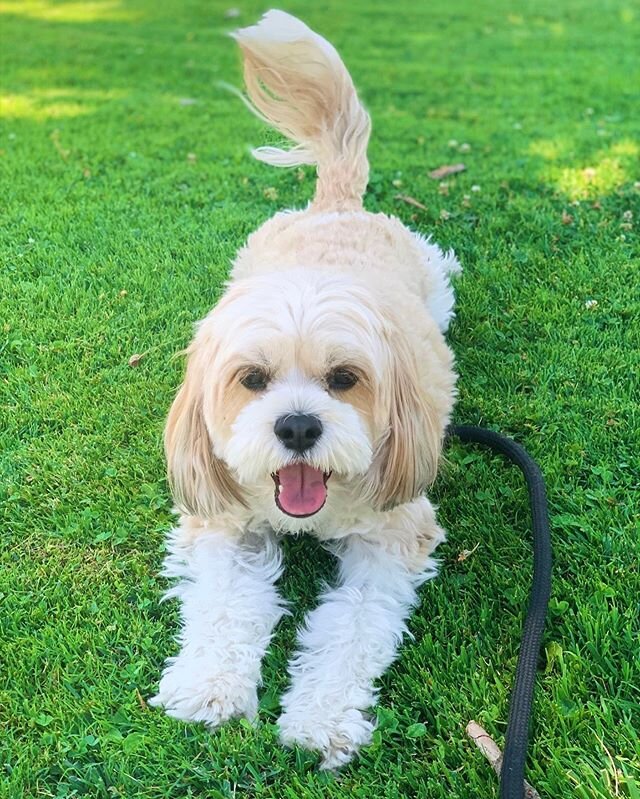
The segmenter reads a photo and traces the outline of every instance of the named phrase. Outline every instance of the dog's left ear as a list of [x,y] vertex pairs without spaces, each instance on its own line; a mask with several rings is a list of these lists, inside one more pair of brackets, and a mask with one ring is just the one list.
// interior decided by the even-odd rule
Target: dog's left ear
[[437,406],[437,401],[419,368],[416,358],[402,332],[396,329],[390,336],[390,362],[389,373],[382,389],[381,405],[386,411],[388,421],[385,432],[377,446],[368,478],[369,484],[369,493],[376,508],[385,510],[418,497],[435,478],[443,439],[446,416]]

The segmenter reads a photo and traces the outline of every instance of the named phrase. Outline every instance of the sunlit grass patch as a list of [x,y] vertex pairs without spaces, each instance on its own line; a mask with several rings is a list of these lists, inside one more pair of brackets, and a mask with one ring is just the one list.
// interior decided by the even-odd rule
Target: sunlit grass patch
[[0,0],[0,14],[15,15],[52,22],[72,22],[117,21],[134,20],[140,15],[131,9],[127,9],[121,0],[88,0],[84,2],[65,2],[41,0]]
[[122,97],[124,92],[116,90],[109,91],[54,88],[43,89],[38,88],[26,93],[8,93],[0,95],[0,118],[9,119],[28,119],[40,121],[75,117],[92,113],[103,104],[108,101]]
[[533,155],[538,156],[549,161],[556,161],[562,157],[570,145],[566,138],[562,139],[542,139],[531,142],[528,148],[528,152]]
[[571,200],[575,200],[595,198],[612,192],[627,182],[630,177],[621,159],[614,157],[605,157],[593,161],[593,165],[582,167],[553,169],[549,171],[549,180]]
[[531,152],[542,156],[551,162],[542,169],[541,178],[550,183],[571,200],[593,199],[612,193],[637,179],[639,173],[638,156],[640,149],[637,143],[631,139],[624,139],[614,143],[608,148],[599,150],[591,159],[585,160],[581,166],[561,166],[554,162],[563,160],[563,147],[556,142],[537,142],[531,146]]

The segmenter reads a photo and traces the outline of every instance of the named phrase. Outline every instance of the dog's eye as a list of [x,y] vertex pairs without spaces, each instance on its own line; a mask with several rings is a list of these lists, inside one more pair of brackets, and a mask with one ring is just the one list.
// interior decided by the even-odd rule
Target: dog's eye
[[327,378],[327,384],[330,389],[336,391],[344,391],[353,387],[358,381],[358,376],[353,372],[346,368],[338,368],[330,372]]
[[263,370],[259,368],[254,368],[244,373],[244,374],[240,379],[241,384],[250,391],[260,391],[265,389],[269,381],[267,373]]

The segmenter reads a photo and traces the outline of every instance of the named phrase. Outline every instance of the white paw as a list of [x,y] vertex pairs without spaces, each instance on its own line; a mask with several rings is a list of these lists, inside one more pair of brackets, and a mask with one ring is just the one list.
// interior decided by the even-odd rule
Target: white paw
[[369,744],[376,724],[355,708],[348,708],[329,714],[323,713],[320,707],[309,709],[303,712],[294,707],[281,715],[278,721],[281,742],[287,746],[298,745],[307,749],[320,752],[323,757],[321,769],[336,769],[348,763],[361,747]]
[[258,704],[256,685],[257,680],[252,678],[233,669],[233,664],[221,664],[204,657],[189,658],[180,656],[169,663],[163,674],[159,687],[158,694],[148,701],[153,706],[162,706],[167,714],[182,721],[201,722],[212,728],[220,725],[234,717],[245,717],[252,720],[256,717]]

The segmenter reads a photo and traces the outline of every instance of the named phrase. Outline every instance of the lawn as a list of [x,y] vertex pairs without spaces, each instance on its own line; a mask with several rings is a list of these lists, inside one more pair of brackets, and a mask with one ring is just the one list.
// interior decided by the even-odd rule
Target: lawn
[[[0,37],[3,127],[0,136],[0,404],[0,630],[0,797],[315,799],[321,797],[460,799],[497,796],[497,779],[464,734],[465,722],[475,717],[502,744],[531,565],[526,497],[517,471],[482,451],[451,445],[433,493],[450,538],[441,549],[442,576],[425,587],[400,658],[380,683],[379,727],[373,745],[338,776],[318,772],[315,756],[279,748],[275,723],[296,627],[333,565],[311,540],[289,540],[283,590],[296,612],[281,625],[267,658],[259,727],[237,722],[212,735],[147,708],[165,656],[175,651],[176,604],[161,604],[163,540],[172,520],[161,446],[162,422],[182,376],[181,351],[197,321],[219,297],[230,260],[249,232],[279,208],[305,205],[314,187],[312,170],[278,171],[250,159],[247,148],[274,139],[218,81],[240,85],[239,59],[228,30],[254,21],[269,6],[248,0],[231,19],[227,2],[198,0],[61,2],[0,0]],[[456,421],[487,425],[515,436],[538,459],[548,480],[555,552],[554,589],[537,686],[528,775],[544,799],[640,798],[640,507],[638,487],[640,344],[640,8],[631,0],[467,0],[284,3],[340,48],[374,120],[367,208],[391,213],[457,251],[465,270],[458,283],[458,316],[449,335],[461,372]],[[427,177],[434,167],[460,161],[467,170],[442,182]]]

